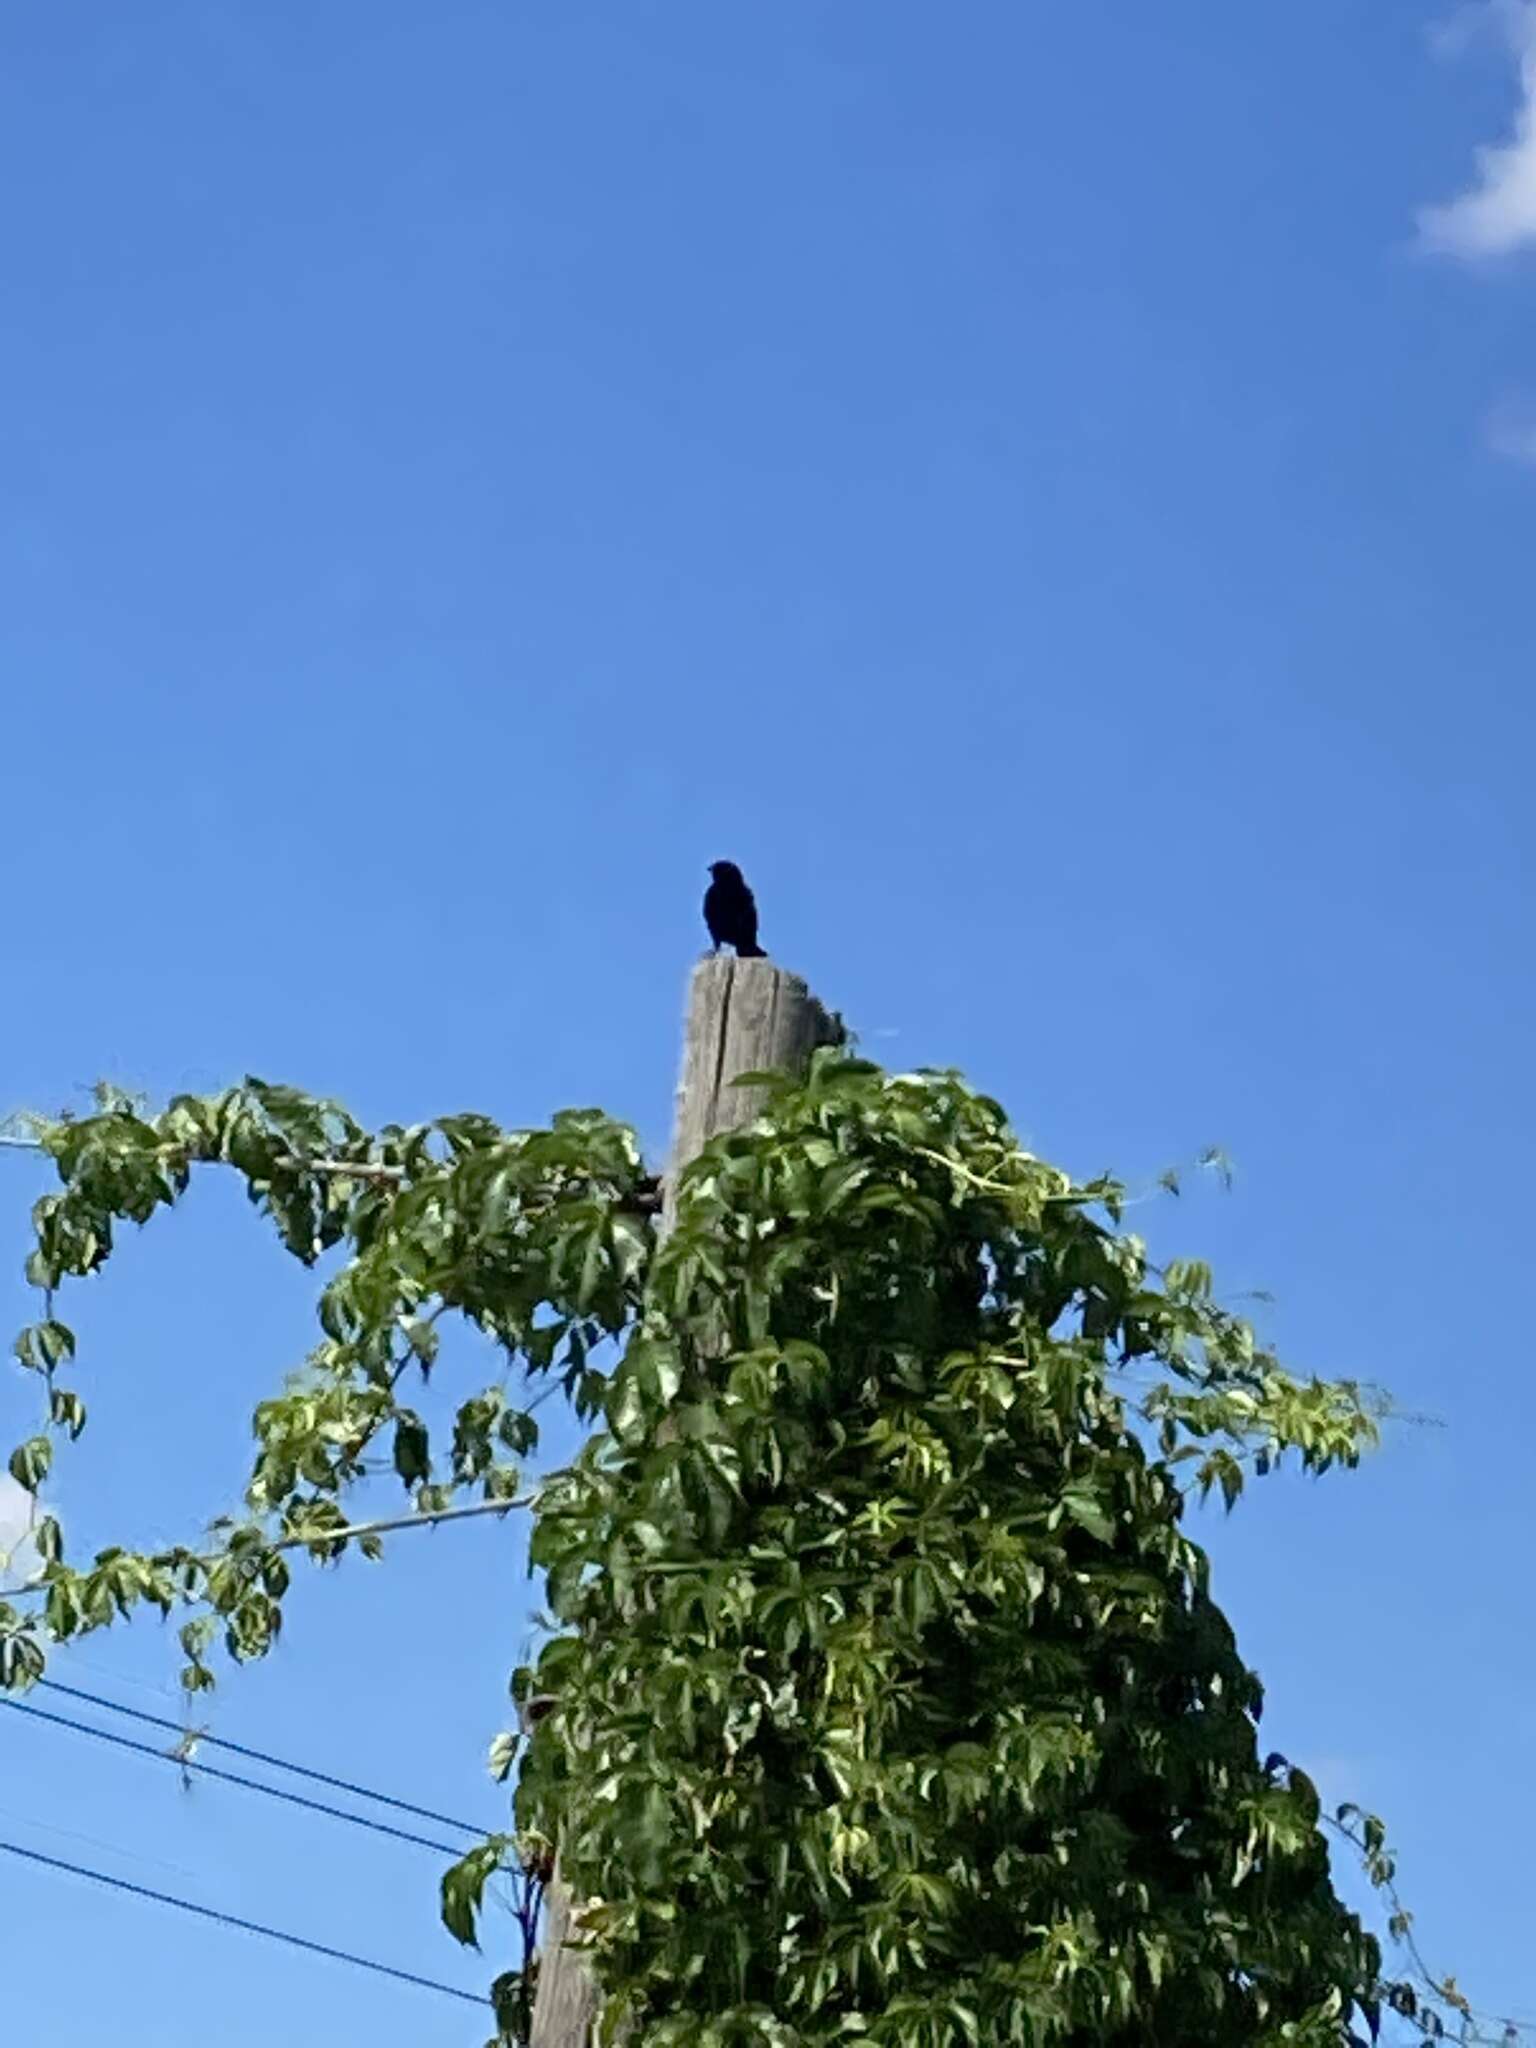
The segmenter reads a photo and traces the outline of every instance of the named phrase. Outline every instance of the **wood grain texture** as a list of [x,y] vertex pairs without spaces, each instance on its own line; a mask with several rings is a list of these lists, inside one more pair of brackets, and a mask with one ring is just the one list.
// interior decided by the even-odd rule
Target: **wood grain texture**
[[763,1071],[801,1072],[817,1046],[841,1042],[843,1027],[809,992],[805,983],[768,960],[717,955],[699,961],[691,980],[663,1228],[670,1227],[676,1175],[718,1133],[748,1124],[762,1111],[766,1090],[734,1086],[738,1075]]
[[595,1985],[577,1949],[566,1946],[572,1935],[572,1901],[560,1877],[558,1862],[546,1893],[541,1967],[530,2029],[531,2048],[588,2048],[598,2003]]
[[[662,1230],[671,1226],[676,1175],[717,1133],[749,1123],[762,1111],[764,1090],[732,1086],[738,1075],[761,1071],[801,1072],[816,1047],[843,1041],[842,1023],[812,996],[804,982],[766,959],[713,955],[700,961],[692,974]],[[572,1903],[559,1877],[558,1865],[547,1895],[543,1960],[531,2028],[531,2048],[589,2048],[599,1997],[573,1937]]]

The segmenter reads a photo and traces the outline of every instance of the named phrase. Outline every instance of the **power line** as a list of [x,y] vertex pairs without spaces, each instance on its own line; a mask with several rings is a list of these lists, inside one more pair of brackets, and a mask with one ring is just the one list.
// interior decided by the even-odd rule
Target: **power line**
[[145,1867],[154,1867],[182,1878],[190,1878],[193,1874],[186,1867],[134,1851],[77,1830],[58,1826],[6,1805],[0,1805],[0,1816],[9,1821],[21,1824],[24,1828],[88,1847]]
[[223,1781],[456,1859],[462,1854],[462,1845],[449,1845],[343,1809],[182,1755],[7,1696],[0,1696],[0,1705],[34,1718],[91,1736],[102,1742]]
[[405,1514],[357,1524],[340,1524],[305,1533],[291,1534],[265,1542],[263,1548],[278,1552],[431,1526],[491,1514],[502,1516],[514,1509],[535,1505],[535,1495],[525,1495],[504,1499],[492,1499],[433,1510],[414,1510]]
[[[405,1514],[362,1523],[334,1525],[304,1533],[292,1533],[264,1541],[262,1548],[275,1553],[313,1548],[317,1545],[343,1545],[349,1541],[490,1515],[502,1517],[514,1509],[535,1506],[538,1495],[529,1494],[503,1499],[493,1499],[432,1510],[414,1510]],[[0,1587],[0,1598],[19,1598],[47,1593],[47,1580],[36,1575],[25,1583]],[[207,1554],[197,1561],[206,1564],[212,1561]],[[399,1365],[402,1372],[408,1359]]]
[[291,1932],[270,1927],[104,1873],[1,1839],[0,1852],[122,1892],[157,1904],[427,1990],[484,2008],[489,2002],[484,1996],[371,1959],[356,1955]]
[[[486,1829],[386,1794],[210,1733],[194,1730],[197,1742],[221,1747],[255,1762],[311,1780],[477,1838],[485,1835]],[[189,1733],[184,1724],[46,1677],[37,1682],[40,1686],[105,1710],[169,1731],[184,1739]]]

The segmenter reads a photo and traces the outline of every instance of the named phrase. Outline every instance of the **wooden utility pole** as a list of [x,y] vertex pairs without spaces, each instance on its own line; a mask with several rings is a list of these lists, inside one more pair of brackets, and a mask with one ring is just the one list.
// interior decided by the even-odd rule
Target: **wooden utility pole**
[[[763,958],[740,959],[718,955],[701,960],[692,977],[662,1229],[672,1225],[678,1172],[718,1133],[751,1122],[762,1109],[762,1090],[733,1087],[735,1077],[754,1071],[802,1071],[816,1047],[842,1042],[841,1021],[821,1007],[802,981]],[[559,1878],[558,1866],[547,1896],[541,1969],[531,2026],[531,2048],[589,2048],[599,1998],[592,1978],[573,1940],[572,1901]]]

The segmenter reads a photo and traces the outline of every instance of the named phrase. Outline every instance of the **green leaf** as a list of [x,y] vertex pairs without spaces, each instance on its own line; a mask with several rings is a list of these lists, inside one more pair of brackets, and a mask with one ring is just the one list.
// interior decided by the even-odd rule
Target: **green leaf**
[[439,1351],[439,1335],[433,1324],[422,1319],[408,1318],[402,1321],[401,1328],[413,1356],[427,1369],[435,1362]]
[[52,1443],[47,1437],[35,1436],[16,1448],[9,1458],[8,1467],[11,1477],[28,1492],[36,1493],[51,1468],[53,1449]]
[[1102,1504],[1090,1481],[1074,1482],[1063,1488],[1060,1497],[1061,1506],[1068,1518],[1100,1542],[1106,1544],[1114,1542],[1115,1528],[1113,1520]]
[[477,1924],[486,1882],[502,1866],[507,1839],[498,1836],[478,1845],[445,1872],[441,1881],[441,1917],[446,1928],[464,1946],[478,1947]]
[[72,1391],[54,1387],[50,1393],[50,1417],[55,1425],[66,1429],[71,1440],[78,1439],[86,1423],[86,1408],[79,1395]]
[[47,1319],[36,1326],[37,1345],[46,1366],[52,1368],[75,1357],[76,1346],[73,1332],[62,1323],[54,1319]]
[[30,1634],[0,1630],[0,1691],[26,1691],[42,1677],[46,1662],[43,1648]]

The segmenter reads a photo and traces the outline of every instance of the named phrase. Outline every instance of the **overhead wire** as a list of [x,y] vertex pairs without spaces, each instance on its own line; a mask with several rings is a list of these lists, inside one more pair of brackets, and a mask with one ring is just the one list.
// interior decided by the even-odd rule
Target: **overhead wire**
[[[35,1719],[93,1737],[103,1743],[224,1782],[447,1856],[456,1858],[463,1853],[463,1845],[451,1845],[341,1808],[201,1761],[179,1750],[167,1750],[6,1695],[0,1695],[0,1705]],[[483,1837],[484,1830],[469,1831]]]
[[184,1739],[191,1735],[198,1743],[220,1747],[254,1762],[283,1771],[477,1838],[485,1834],[485,1828],[271,1754],[204,1730],[188,1730],[184,1723],[45,1677],[38,1681],[39,1687],[170,1732]]
[[130,1863],[170,1873],[179,1878],[191,1878],[195,1874],[184,1866],[119,1845],[80,1831],[43,1820],[8,1805],[0,1804],[0,1818],[18,1824],[27,1830],[86,1847]]
[[[197,1760],[181,1746],[191,1742],[216,1743],[255,1762],[325,1784],[350,1795],[414,1815],[475,1838],[483,1837],[486,1830],[396,1797],[234,1741],[189,1728],[173,1720],[58,1681],[44,1679],[39,1684],[66,1696],[178,1735],[178,1747],[164,1749],[12,1697],[0,1696],[0,1704],[69,1731],[91,1735],[113,1746],[187,1769],[449,1856],[459,1856],[462,1845],[456,1847]],[[8,1841],[0,1840],[0,1852],[204,1919],[424,1989],[482,2006],[488,2002],[481,1995],[279,1928],[275,1928]]]
[[490,2001],[483,1995],[326,1944],[288,1930],[278,1929],[84,1866],[0,1838],[0,1851],[45,1868],[82,1878],[99,1885],[144,1900],[353,1967],[484,2008]]

